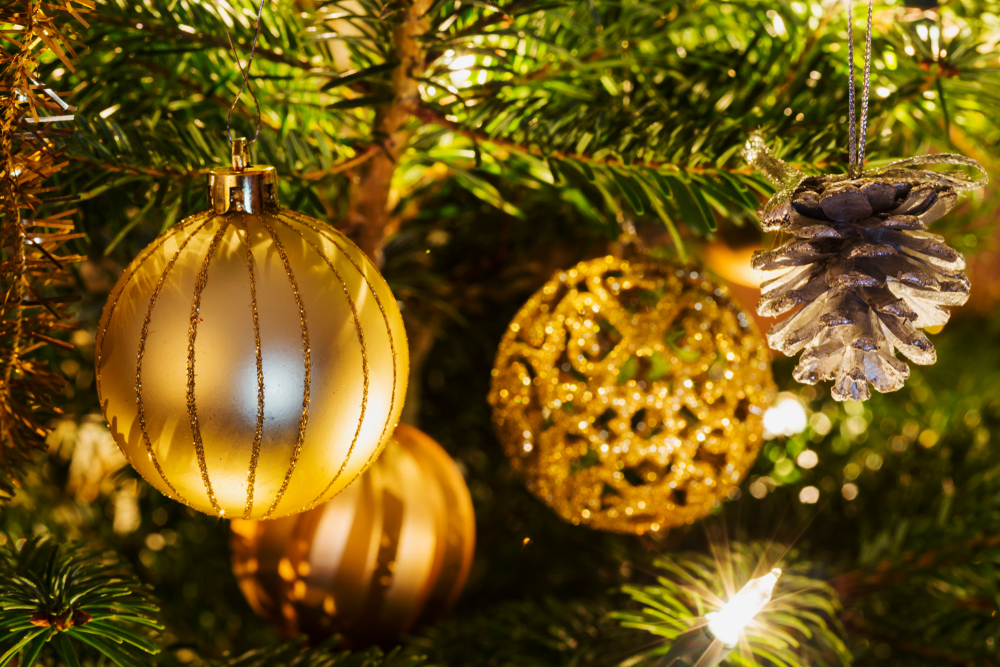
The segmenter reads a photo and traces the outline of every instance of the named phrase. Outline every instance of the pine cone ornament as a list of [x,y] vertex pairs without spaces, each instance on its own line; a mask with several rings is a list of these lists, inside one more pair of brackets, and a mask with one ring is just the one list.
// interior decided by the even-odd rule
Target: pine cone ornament
[[945,324],[950,316],[946,307],[965,304],[970,288],[962,255],[947,245],[943,237],[926,231],[929,225],[949,212],[957,204],[958,192],[978,185],[961,176],[902,168],[909,165],[937,162],[978,165],[962,156],[928,156],[900,162],[858,178],[841,175],[807,177],[770,155],[759,136],[754,136],[743,154],[779,186],[778,194],[760,211],[763,229],[791,233],[795,238],[774,250],[754,254],[754,269],[787,271],[763,284],[757,313],[773,317],[796,311],[767,332],[769,346],[790,356],[803,352],[793,377],[806,385],[833,379],[832,395],[837,401],[869,399],[869,383],[882,393],[900,389],[909,374],[909,366],[894,354],[897,348],[913,363],[925,365],[936,362],[936,350],[921,329]]

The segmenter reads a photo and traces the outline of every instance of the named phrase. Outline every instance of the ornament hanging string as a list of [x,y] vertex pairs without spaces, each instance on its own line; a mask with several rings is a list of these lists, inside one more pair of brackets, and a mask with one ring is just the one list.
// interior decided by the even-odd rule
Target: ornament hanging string
[[850,178],[858,178],[862,175],[865,156],[870,85],[871,51],[873,24],[873,0],[869,0],[862,90],[862,107],[860,119],[860,133],[857,129],[853,42],[853,10],[854,0],[847,0],[848,8],[848,63],[849,85],[849,158],[850,162],[849,171]]
[[[869,171],[866,175],[870,177],[894,177],[915,178],[924,183],[939,183],[948,185],[960,193],[984,188],[990,180],[984,168],[974,159],[953,153],[943,153],[901,159]],[[776,193],[757,211],[764,231],[778,231],[791,224],[792,214],[790,203],[794,192],[807,175],[770,152],[761,132],[753,132],[741,152],[745,160],[776,187]],[[867,136],[873,20],[873,0],[869,0],[859,133],[857,126],[853,47],[853,0],[848,0],[848,53],[849,93],[849,173],[838,178],[851,181],[862,176]],[[981,175],[977,180],[962,171],[940,172],[912,168],[931,165],[954,165],[975,169]]]
[[252,145],[258,138],[261,125],[261,116],[259,103],[253,91],[248,79],[260,31],[262,11],[265,0],[261,0],[258,8],[252,45],[246,68],[244,69],[238,52],[233,42],[231,33],[227,31],[228,41],[242,76],[242,83],[238,93],[227,115],[227,135],[230,141],[234,142],[231,130],[231,116],[245,88],[250,93],[255,105],[256,113],[256,126],[253,138],[249,141],[248,145]]

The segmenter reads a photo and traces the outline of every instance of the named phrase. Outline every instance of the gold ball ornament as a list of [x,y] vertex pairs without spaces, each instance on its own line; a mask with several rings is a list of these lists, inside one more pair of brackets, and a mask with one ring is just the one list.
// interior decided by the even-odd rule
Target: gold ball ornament
[[151,484],[168,496],[208,514],[250,518],[277,517],[309,509],[337,494],[375,460],[398,420],[407,386],[408,346],[397,301],[371,261],[347,238],[322,222],[278,206],[276,173],[272,167],[251,167],[237,161],[234,143],[234,168],[208,175],[209,210],[182,221],[156,239],[122,273],[104,308],[95,344],[96,382],[101,406],[116,441],[131,465]]
[[231,521],[233,570],[249,605],[288,637],[306,633],[315,641],[340,632],[354,648],[391,641],[418,625],[441,615],[457,599],[471,567],[475,536],[475,520],[469,491],[457,466],[436,442],[414,427],[400,423],[384,453],[362,477],[329,502],[305,513],[272,521]]
[[528,488],[566,520],[604,530],[641,534],[688,524],[709,514],[751,467],[762,444],[762,414],[776,394],[766,347],[752,319],[729,299],[726,289],[695,270],[644,259],[629,261],[610,256],[581,263],[551,279],[517,312],[499,346],[489,397],[496,427],[512,465],[527,481]]

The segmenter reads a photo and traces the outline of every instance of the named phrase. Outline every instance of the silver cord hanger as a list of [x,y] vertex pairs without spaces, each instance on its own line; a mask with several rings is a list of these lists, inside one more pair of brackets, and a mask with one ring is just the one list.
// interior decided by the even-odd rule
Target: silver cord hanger
[[261,0],[257,11],[255,28],[250,55],[245,70],[242,64],[237,50],[233,42],[231,33],[227,30],[228,41],[242,76],[242,83],[239,91],[227,115],[227,135],[231,143],[234,141],[231,130],[231,117],[245,87],[250,93],[255,105],[256,113],[256,128],[253,138],[249,141],[248,146],[253,144],[258,138],[261,125],[261,114],[258,101],[248,80],[250,68],[253,60],[261,27],[261,19],[263,6],[266,0]]
[[868,15],[864,61],[864,70],[862,88],[862,106],[860,122],[860,137],[857,128],[853,41],[853,8],[854,0],[846,0],[848,5],[848,49],[849,91],[849,178],[859,178],[863,172],[867,134],[871,60],[871,48],[873,25],[873,0],[868,0]]

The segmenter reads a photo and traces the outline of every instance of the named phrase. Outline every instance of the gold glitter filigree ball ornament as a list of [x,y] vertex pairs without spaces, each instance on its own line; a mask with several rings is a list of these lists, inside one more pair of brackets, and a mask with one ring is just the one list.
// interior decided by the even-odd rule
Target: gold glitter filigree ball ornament
[[607,257],[581,263],[553,278],[520,309],[500,343],[489,398],[497,428],[512,466],[526,479],[528,488],[566,520],[606,530],[642,534],[688,524],[710,513],[751,467],[762,443],[762,413],[776,395],[766,347],[752,320],[730,300],[725,289],[697,271],[648,260],[630,261]]
[[245,140],[234,142],[233,169],[213,172],[208,177],[209,210],[182,221],[156,239],[124,270],[104,309],[96,340],[96,382],[101,406],[116,441],[132,466],[162,493],[207,514],[249,518],[277,517],[305,510],[329,499],[355,479],[378,455],[398,420],[407,386],[408,348],[401,316],[392,293],[370,260],[346,237],[321,222],[278,206],[275,169],[246,166]]
[[306,513],[271,521],[231,521],[233,571],[251,607],[288,637],[306,632],[315,642],[337,632],[345,636],[353,648],[391,642],[414,627],[442,615],[458,597],[471,567],[475,537],[475,520],[470,494],[455,463],[435,441],[415,428],[401,423],[383,454],[363,476],[334,499]]

